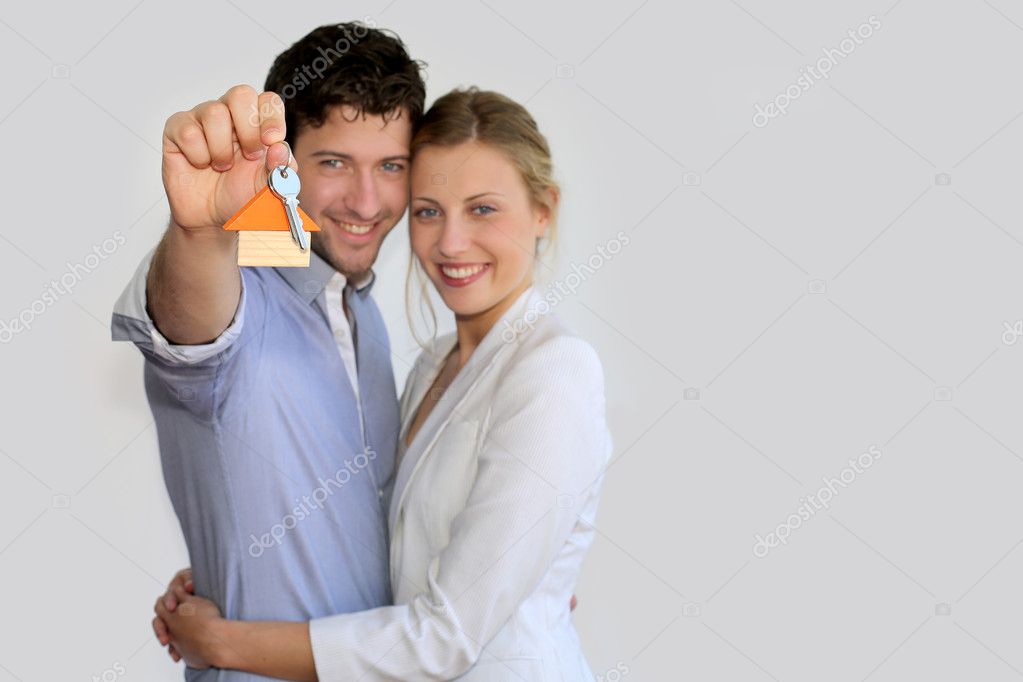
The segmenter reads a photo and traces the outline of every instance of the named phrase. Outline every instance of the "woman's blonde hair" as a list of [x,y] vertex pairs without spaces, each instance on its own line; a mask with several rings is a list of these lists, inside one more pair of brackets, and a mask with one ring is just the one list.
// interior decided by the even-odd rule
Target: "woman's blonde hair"
[[[412,160],[426,146],[453,146],[473,141],[493,147],[501,151],[518,170],[534,203],[548,210],[549,221],[545,236],[537,243],[537,256],[544,255],[555,244],[559,189],[553,175],[553,167],[549,145],[533,118],[522,105],[501,94],[472,87],[450,91],[435,101],[416,126],[411,145]],[[431,339],[436,333],[436,319],[428,294],[426,276],[411,250],[406,286],[406,308],[413,335],[422,346],[426,342],[417,334],[411,311],[412,279],[417,279],[421,315],[426,322],[422,304],[428,308]]]

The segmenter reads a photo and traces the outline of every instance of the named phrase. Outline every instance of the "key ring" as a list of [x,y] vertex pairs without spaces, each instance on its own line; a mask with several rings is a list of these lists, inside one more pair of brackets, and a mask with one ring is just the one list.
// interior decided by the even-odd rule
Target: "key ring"
[[292,152],[292,145],[287,143],[287,140],[281,140],[287,148],[287,160],[284,164],[284,168],[280,169],[280,174],[286,178],[287,176],[287,171],[291,169],[291,165],[292,161],[295,156]]

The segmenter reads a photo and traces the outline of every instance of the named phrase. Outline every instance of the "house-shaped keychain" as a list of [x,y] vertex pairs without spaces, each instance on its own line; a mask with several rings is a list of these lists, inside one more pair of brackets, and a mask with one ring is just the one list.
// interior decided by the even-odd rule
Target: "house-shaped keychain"
[[[309,236],[301,232],[316,232],[321,230],[299,206],[293,195],[293,216],[298,216],[298,225],[292,225],[285,205],[288,200],[275,194],[269,183],[224,224],[223,230],[239,231],[238,250],[238,266],[308,267],[310,260],[308,244]],[[297,172],[293,169],[283,169],[292,176],[292,182],[297,185]],[[272,172],[279,174],[283,167],[279,167]],[[306,249],[299,240],[305,240]]]

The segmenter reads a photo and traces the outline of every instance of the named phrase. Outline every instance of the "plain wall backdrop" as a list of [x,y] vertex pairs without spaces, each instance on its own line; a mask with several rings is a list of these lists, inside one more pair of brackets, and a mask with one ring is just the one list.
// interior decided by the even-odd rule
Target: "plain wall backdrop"
[[[355,19],[396,30],[427,67],[429,101],[458,85],[498,90],[527,105],[551,141],[564,198],[558,260],[540,275],[570,291],[556,309],[597,348],[604,363],[615,459],[607,475],[595,542],[578,585],[577,625],[593,670],[604,680],[1018,680],[1023,677],[1023,500],[1023,206],[1023,7],[1017,0],[714,1],[633,0],[615,3],[474,0],[318,2],[109,0],[99,3],[14,2],[0,10],[0,138],[5,216],[0,225],[0,374],[4,381],[0,459],[0,681],[173,681],[183,677],[150,635],[151,605],[187,555],[163,485],[153,424],[142,386],[142,357],[133,346],[110,342],[109,318],[114,299],[165,228],[168,212],[160,178],[161,132],[167,117],[244,82],[260,87],[273,57],[317,25]],[[418,349],[407,328],[404,300],[408,245],[405,220],[384,243],[374,294],[390,327],[399,389]],[[72,283],[56,294],[51,281]]]

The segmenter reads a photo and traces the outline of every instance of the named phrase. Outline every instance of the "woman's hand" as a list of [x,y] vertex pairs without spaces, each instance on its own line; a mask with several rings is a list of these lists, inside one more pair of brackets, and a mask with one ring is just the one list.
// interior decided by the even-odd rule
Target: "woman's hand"
[[204,598],[188,594],[176,607],[174,611],[168,610],[162,598],[157,601],[155,608],[158,617],[164,622],[169,633],[170,643],[190,667],[201,669],[218,666],[224,642],[220,632],[226,622],[217,606],[212,602]]

